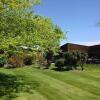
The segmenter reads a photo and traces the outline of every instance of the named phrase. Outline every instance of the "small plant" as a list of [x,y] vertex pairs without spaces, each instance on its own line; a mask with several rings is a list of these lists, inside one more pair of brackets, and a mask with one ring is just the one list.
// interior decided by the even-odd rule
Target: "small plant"
[[75,63],[74,56],[73,52],[65,52],[63,55],[63,56],[65,59],[65,65],[67,70],[71,70],[72,68],[73,66],[74,68],[74,63],[75,65],[74,61]]
[[1,67],[5,66],[3,65],[7,63],[7,57],[4,55],[0,55],[0,67]]
[[65,63],[65,59],[61,58],[59,60],[58,58],[55,62],[55,66],[56,66],[58,70],[62,70],[63,66],[64,68]]

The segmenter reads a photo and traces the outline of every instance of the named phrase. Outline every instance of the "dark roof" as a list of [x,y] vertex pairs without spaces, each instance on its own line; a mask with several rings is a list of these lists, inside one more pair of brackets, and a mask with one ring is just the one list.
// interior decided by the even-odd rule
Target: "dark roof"
[[61,46],[61,47],[69,45],[76,45],[80,46],[91,47],[98,46],[99,48],[100,44],[88,46],[79,44],[71,43],[67,43]]
[[88,47],[88,46],[77,44],[71,43],[67,43],[61,46],[61,47],[69,45],[73,45],[82,46]]
[[95,47],[100,47],[100,44],[96,45],[93,45],[89,47],[94,47],[97,46]]

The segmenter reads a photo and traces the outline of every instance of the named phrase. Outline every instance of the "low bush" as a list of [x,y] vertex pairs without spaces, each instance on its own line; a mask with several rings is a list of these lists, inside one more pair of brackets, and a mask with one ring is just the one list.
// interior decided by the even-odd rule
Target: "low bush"
[[[65,52],[64,51],[63,56],[58,56],[61,58],[56,59],[55,65],[58,69],[62,70],[61,69],[65,66],[67,70],[70,70],[74,68],[75,69],[77,69],[77,66],[79,66],[83,69],[82,70],[84,69],[83,66],[86,62],[88,56],[87,53],[83,53],[76,51],[78,52]],[[59,53],[59,55],[60,55],[60,54]]]
[[65,59],[61,58],[59,60],[58,58],[55,62],[55,66],[56,66],[58,70],[62,70],[63,66],[64,68],[65,63]]
[[8,58],[8,67],[14,68],[17,67],[22,67],[23,65],[23,57],[21,56],[12,56]]
[[6,66],[14,68],[17,67],[22,67],[23,65],[23,51],[15,49],[9,49],[8,51],[7,49],[8,61],[8,65]]
[[33,59],[32,55],[26,54],[28,55],[24,55],[23,60],[24,64],[27,65],[32,65],[33,61]]
[[3,65],[7,63],[7,57],[4,55],[0,55],[0,67],[1,67],[5,66]]
[[65,59],[65,65],[67,70],[71,70],[76,64],[75,61],[75,57],[73,52],[65,52],[63,55],[63,56]]

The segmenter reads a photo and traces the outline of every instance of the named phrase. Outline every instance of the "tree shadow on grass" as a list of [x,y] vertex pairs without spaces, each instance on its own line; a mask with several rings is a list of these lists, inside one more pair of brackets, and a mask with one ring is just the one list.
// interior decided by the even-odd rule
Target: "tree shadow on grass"
[[59,69],[55,67],[55,68],[50,69],[52,70],[61,72],[68,71],[72,70],[73,69],[65,68]]
[[40,84],[36,81],[26,82],[25,82],[23,78],[25,77],[21,76],[15,76],[10,74],[0,73],[0,98],[6,98],[3,100],[11,100],[18,97],[18,94],[17,93],[25,92],[29,93],[33,93],[32,90],[37,89],[35,88],[39,87]]

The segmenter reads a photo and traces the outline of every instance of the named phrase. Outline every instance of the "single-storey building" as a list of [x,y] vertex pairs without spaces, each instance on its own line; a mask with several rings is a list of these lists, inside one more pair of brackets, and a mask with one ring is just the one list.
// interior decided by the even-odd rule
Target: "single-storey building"
[[67,43],[63,45],[59,48],[63,51],[61,52],[72,51],[77,51],[85,53],[88,53],[88,58],[97,60],[97,58],[100,62],[100,45],[87,46],[83,45],[75,44],[71,43]]

